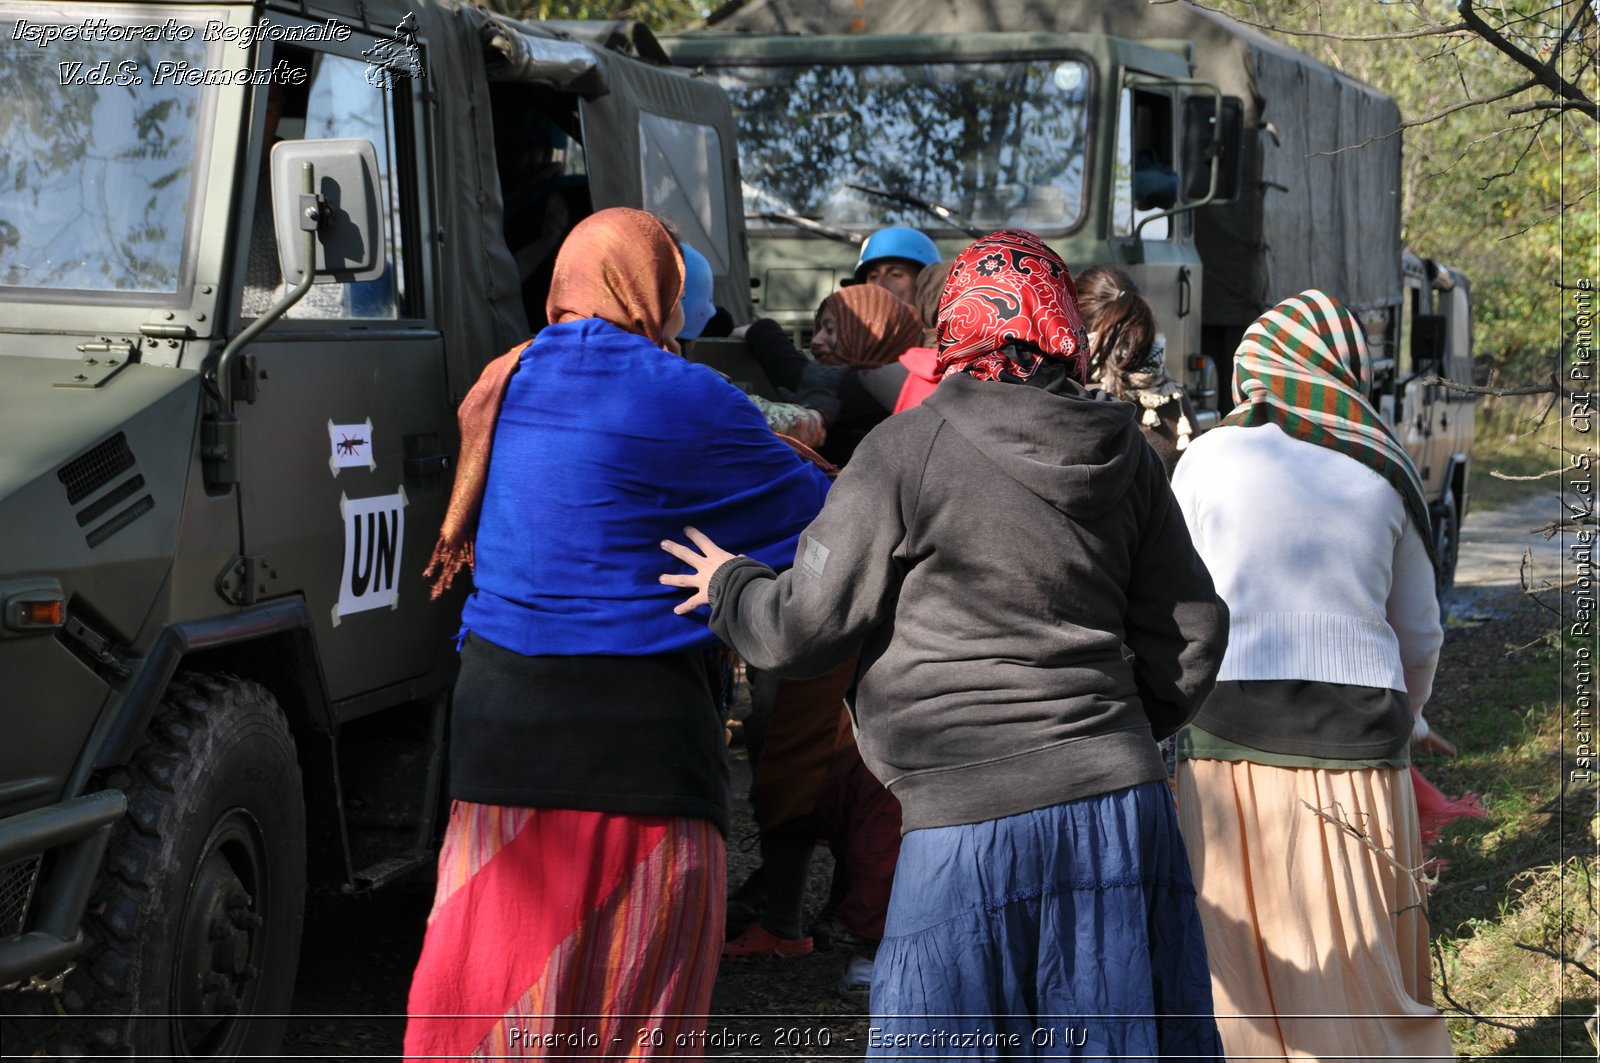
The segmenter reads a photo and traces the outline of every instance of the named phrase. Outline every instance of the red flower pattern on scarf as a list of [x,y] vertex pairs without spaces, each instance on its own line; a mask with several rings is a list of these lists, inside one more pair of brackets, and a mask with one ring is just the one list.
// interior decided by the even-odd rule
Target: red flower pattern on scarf
[[1044,357],[1067,362],[1074,379],[1085,380],[1087,340],[1077,306],[1077,289],[1063,260],[1032,232],[1002,229],[971,244],[955,258],[938,308],[938,373],[966,372],[980,380],[995,380],[1004,371],[1019,379],[1032,375]]

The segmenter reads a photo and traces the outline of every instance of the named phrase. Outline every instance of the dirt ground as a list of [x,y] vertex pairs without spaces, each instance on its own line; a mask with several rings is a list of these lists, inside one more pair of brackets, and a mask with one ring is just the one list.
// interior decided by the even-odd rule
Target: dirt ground
[[[284,1046],[285,1056],[328,1059],[395,1058],[402,1042],[406,993],[431,898],[431,882],[423,875],[370,897],[316,897],[308,913],[296,996]],[[1462,587],[1451,596],[1444,651],[1428,718],[1447,733],[1454,711],[1466,705],[1475,687],[1503,664],[1505,646],[1531,642],[1549,629],[1552,615],[1522,594],[1516,569],[1523,542],[1540,548],[1526,533],[1550,507],[1549,501],[1529,503],[1526,512],[1469,517],[1463,536]],[[846,959],[835,951],[797,959],[749,959],[725,962],[718,973],[710,1030],[742,1035],[746,1050],[712,1050],[712,1055],[852,1059],[864,1055],[866,1018],[834,992]],[[737,885],[758,861],[748,801],[737,800],[728,856],[730,882]],[[815,913],[825,899],[831,864],[825,850],[818,850],[808,895],[808,912]],[[734,794],[748,793],[748,764],[740,749],[733,750]],[[1552,555],[1538,552],[1545,565]],[[1492,544],[1498,553],[1483,557]]]

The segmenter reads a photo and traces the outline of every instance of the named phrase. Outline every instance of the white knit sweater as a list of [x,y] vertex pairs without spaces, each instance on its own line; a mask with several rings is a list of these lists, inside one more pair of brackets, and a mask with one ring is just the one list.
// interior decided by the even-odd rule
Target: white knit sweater
[[1443,637],[1433,571],[1419,532],[1409,519],[1401,497],[1388,481],[1353,458],[1291,437],[1275,426],[1248,428],[1224,426],[1194,440],[1175,470],[1172,486],[1196,546],[1230,611],[1230,636],[1219,680],[1295,679],[1385,688],[1405,692],[1415,714],[1428,699]]

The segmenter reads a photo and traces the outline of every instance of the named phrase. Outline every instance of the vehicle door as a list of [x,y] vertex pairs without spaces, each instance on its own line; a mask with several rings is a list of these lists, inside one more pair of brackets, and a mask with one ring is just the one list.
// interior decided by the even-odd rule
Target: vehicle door
[[[426,142],[423,109],[417,102],[427,83],[374,68],[362,54],[379,55],[396,43],[357,31],[343,40],[296,46],[277,44],[259,62],[280,80],[255,107],[257,138],[247,168],[236,261],[236,326],[266,311],[286,289],[277,264],[264,165],[266,140],[359,138],[372,142],[380,170],[377,194],[385,221],[385,275],[375,281],[313,285],[308,295],[242,351],[237,407],[243,442],[239,492],[245,549],[253,576],[235,600],[302,594],[310,605],[329,694],[338,703],[427,673],[447,659],[453,610],[432,602],[422,576],[450,488],[442,455],[453,453],[455,428],[448,400],[443,345],[424,284],[423,232],[433,232],[421,148]],[[274,13],[274,25],[299,26],[298,20]]]
[[[1470,289],[1464,277],[1450,270],[1454,284],[1447,290],[1434,290],[1435,311],[1445,318],[1446,352],[1442,375],[1453,382],[1466,385],[1474,384],[1473,324]],[[1469,460],[1474,438],[1475,394],[1443,388],[1438,403],[1441,453],[1460,462]]]
[[1407,271],[1404,282],[1395,377],[1399,391],[1394,402],[1394,426],[1402,444],[1410,456],[1423,482],[1426,497],[1431,502],[1439,497],[1445,472],[1440,461],[1437,421],[1444,403],[1438,402],[1440,387],[1424,383],[1426,377],[1439,371],[1439,364],[1425,360],[1429,306],[1428,293],[1423,280]]
[[1156,74],[1126,69],[1117,99],[1115,148],[1112,163],[1109,238],[1113,244],[1128,244],[1129,269],[1155,314],[1159,333],[1165,345],[1167,371],[1176,379],[1194,387],[1187,375],[1187,355],[1200,350],[1200,317],[1196,301],[1203,282],[1203,270],[1191,240],[1187,239],[1192,214],[1164,215],[1181,196],[1178,125],[1179,89]]
[[677,227],[681,239],[703,253],[713,267],[715,304],[726,308],[739,320],[748,320],[750,285],[738,167],[736,129],[727,95],[713,82],[684,72],[656,68],[618,56],[606,56],[606,73],[611,89],[607,94],[581,101],[583,137],[590,159],[590,188],[595,210],[616,206],[639,206],[668,218]]

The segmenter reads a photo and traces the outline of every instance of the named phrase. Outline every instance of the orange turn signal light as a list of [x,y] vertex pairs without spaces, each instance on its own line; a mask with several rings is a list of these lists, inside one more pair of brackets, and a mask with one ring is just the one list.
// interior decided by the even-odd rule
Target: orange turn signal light
[[61,627],[64,622],[64,601],[60,599],[25,601],[17,603],[16,619],[20,627]]

